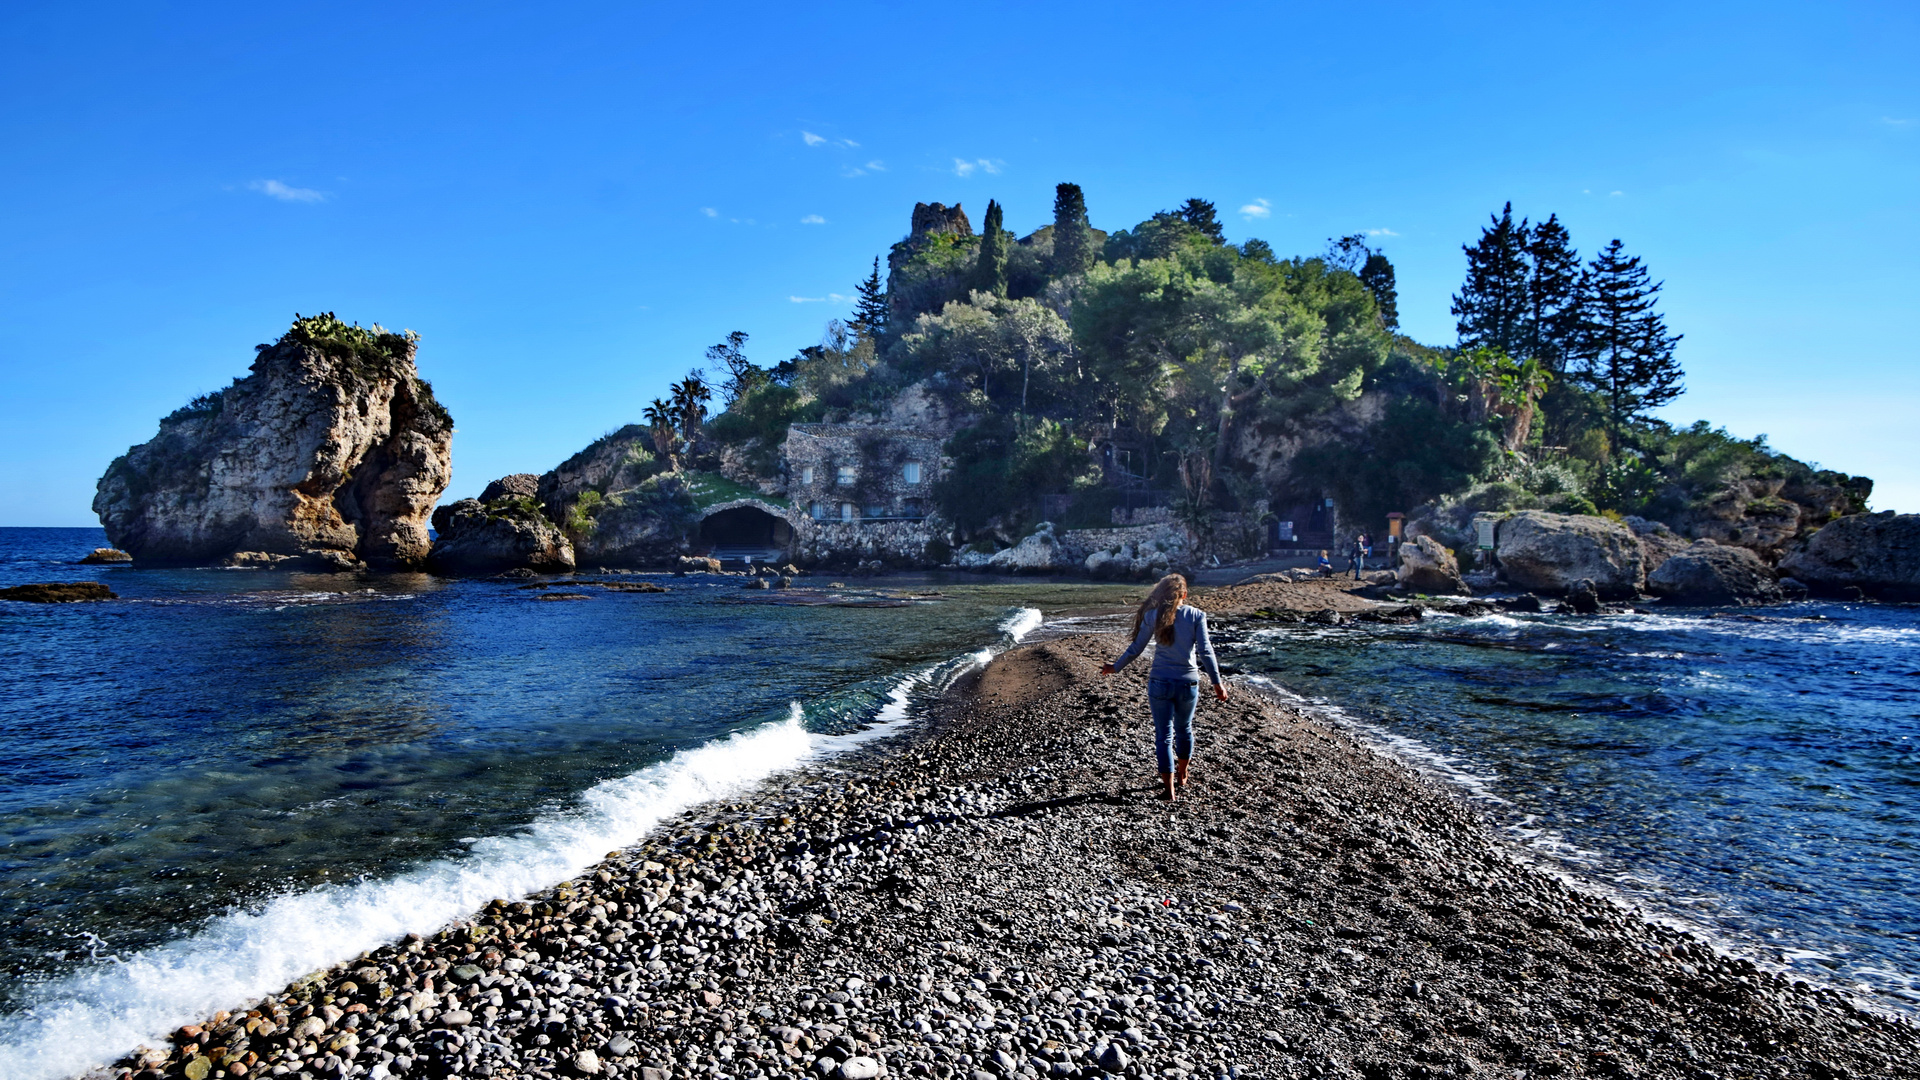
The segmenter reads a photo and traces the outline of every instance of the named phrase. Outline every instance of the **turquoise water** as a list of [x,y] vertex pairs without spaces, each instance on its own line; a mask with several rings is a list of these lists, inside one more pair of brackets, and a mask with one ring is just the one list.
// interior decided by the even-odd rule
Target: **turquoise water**
[[1516,837],[1546,858],[1604,883],[1628,902],[1709,930],[1751,956],[1903,1012],[1920,1008],[1920,657],[1920,607],[1804,603],[1746,610],[1677,609],[1585,619],[1550,616],[1436,618],[1408,627],[1277,628],[1255,633],[1230,652],[1243,671],[1262,673],[1345,724],[1461,786]]
[[0,530],[0,581],[101,580],[122,597],[112,604],[0,605],[0,838],[0,960],[13,975],[0,991],[0,1076],[59,1075],[104,1040],[118,1049],[406,932],[427,931],[497,896],[521,895],[577,872],[683,807],[741,792],[770,776],[843,748],[856,732],[908,716],[921,694],[1039,622],[1038,606],[1089,595],[1084,587],[922,584],[892,588],[744,591],[736,578],[654,578],[672,591],[655,595],[558,584],[591,599],[547,602],[518,582],[441,580],[417,574],[315,575],[247,570],[80,567],[74,561],[106,540],[99,530]]

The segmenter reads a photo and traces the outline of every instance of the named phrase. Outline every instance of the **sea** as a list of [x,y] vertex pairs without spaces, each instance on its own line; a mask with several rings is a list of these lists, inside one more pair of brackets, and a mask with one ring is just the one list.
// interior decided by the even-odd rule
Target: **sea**
[[[802,590],[743,590],[738,579],[624,575],[604,580],[664,584],[664,594],[408,574],[311,574],[253,569],[140,569],[77,563],[107,540],[100,529],[0,529],[0,584],[100,580],[121,597],[112,603],[0,606],[0,1079],[57,1080],[379,944],[570,878],[688,808],[746,797],[783,774],[908,729],[950,681],[1030,634],[1100,627],[1075,616],[1139,596],[1140,587],[958,578],[802,579]],[[1685,924],[1756,960],[1845,990],[1873,1006],[1920,1016],[1920,650],[1920,607],[1808,603],[1755,609],[1699,609],[1581,619],[1546,616],[1435,617],[1415,626],[1256,628],[1221,647],[1246,684],[1311,710],[1456,788],[1550,869],[1576,875],[1656,918]]]

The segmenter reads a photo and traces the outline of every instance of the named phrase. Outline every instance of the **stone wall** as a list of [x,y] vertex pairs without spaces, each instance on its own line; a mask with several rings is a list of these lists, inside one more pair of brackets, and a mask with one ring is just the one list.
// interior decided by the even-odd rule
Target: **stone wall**
[[946,547],[950,530],[942,519],[863,521],[817,521],[798,513],[790,519],[794,525],[793,558],[803,566],[852,565],[876,560],[897,567],[925,567],[945,564],[951,552]]
[[1156,523],[1116,528],[1065,530],[1059,534],[1062,545],[1074,560],[1080,561],[1096,551],[1105,551],[1124,546],[1138,547],[1142,545],[1155,546],[1174,554],[1184,554],[1190,546],[1185,529],[1167,522]]
[[920,520],[933,512],[933,489],[943,472],[944,431],[873,424],[796,424],[791,426],[785,446],[786,487],[797,516],[822,521]]

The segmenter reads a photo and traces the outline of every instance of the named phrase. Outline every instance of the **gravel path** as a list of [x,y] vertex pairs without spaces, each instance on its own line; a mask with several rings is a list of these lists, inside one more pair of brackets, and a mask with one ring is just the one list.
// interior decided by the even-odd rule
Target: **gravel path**
[[580,878],[524,902],[501,902],[428,940],[408,940],[331,969],[243,1012],[221,1016],[112,1071],[124,1077],[634,1077],[1171,1077],[1772,1077],[1916,1076],[1920,1037],[1913,1025],[1857,1011],[1836,993],[1791,986],[1537,871],[1449,793],[1329,729],[1250,694],[1203,705],[1193,784],[1172,806],[1155,798],[1140,668],[1103,680],[1096,667],[1119,649],[1115,634],[1062,639],[1014,649],[958,689],[921,734],[879,743],[741,803],[706,808]]

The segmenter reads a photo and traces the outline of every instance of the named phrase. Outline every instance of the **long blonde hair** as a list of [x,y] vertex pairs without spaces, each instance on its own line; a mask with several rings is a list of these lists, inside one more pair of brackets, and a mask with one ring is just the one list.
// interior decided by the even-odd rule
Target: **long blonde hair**
[[1160,579],[1136,611],[1130,632],[1130,637],[1136,637],[1150,610],[1156,612],[1154,638],[1162,645],[1172,645],[1174,638],[1173,624],[1178,610],[1188,595],[1188,583],[1181,574],[1169,574]]

